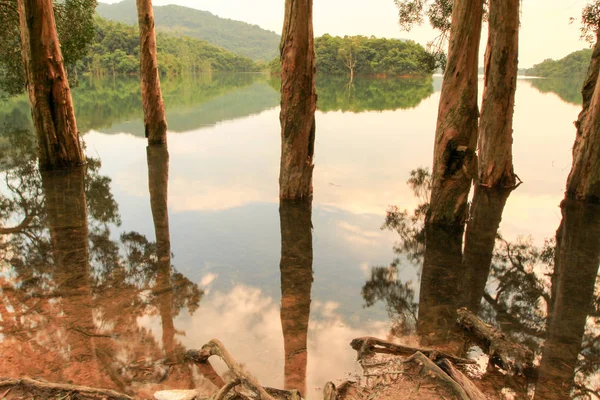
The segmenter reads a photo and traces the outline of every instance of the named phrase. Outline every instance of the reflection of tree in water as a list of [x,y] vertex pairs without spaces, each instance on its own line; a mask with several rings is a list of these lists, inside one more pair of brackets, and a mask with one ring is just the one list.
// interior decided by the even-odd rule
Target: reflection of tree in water
[[[492,254],[485,256],[484,245],[473,236],[469,238],[469,228],[461,262],[452,255],[457,246],[448,236],[435,248],[443,263],[427,262],[430,252],[425,246],[425,238],[429,246],[432,239],[430,231],[425,232],[423,221],[427,206],[427,179],[415,180],[415,176],[428,177],[426,171],[413,171],[409,183],[421,201],[412,214],[392,206],[388,211],[383,228],[398,232],[400,239],[393,249],[398,256],[389,267],[374,267],[362,292],[367,307],[384,300],[398,327],[392,333],[405,335],[415,332],[432,344],[427,335],[445,337],[443,325],[432,323],[429,330],[420,329],[423,323],[428,324],[431,310],[442,309],[450,302],[453,307],[467,306],[477,312],[482,319],[500,328],[512,340],[524,344],[535,352],[541,363],[537,371],[536,399],[568,398],[575,395],[588,398],[600,388],[593,378],[600,372],[600,336],[598,329],[600,290],[596,279],[600,260],[600,214],[595,206],[582,206],[563,202],[563,220],[556,239],[548,240],[541,246],[534,245],[531,239],[521,238],[510,242],[494,232],[495,246]],[[421,279],[434,279],[434,285],[421,282],[420,299],[416,303],[413,282],[402,282],[399,276],[407,262],[418,263],[426,258]],[[447,286],[448,271],[459,274],[461,283],[453,293]],[[500,388],[510,382],[498,374],[488,373],[487,380],[501,380]],[[474,269],[469,264],[487,259],[489,264]],[[511,383],[513,389],[525,395],[525,386]],[[507,200],[500,197],[497,201],[489,198],[482,203],[502,203]],[[483,287],[478,287],[482,272],[486,274]],[[444,298],[444,294],[456,294],[455,299]],[[489,233],[484,233],[483,242],[488,241]],[[415,188],[414,181],[423,183]],[[436,339],[433,344],[440,345]]]
[[582,103],[581,87],[585,77],[574,77],[570,78],[547,78],[533,79],[529,80],[532,86],[542,93],[554,93],[560,97],[564,101],[576,105],[581,105]]
[[[160,315],[164,327],[185,307],[191,312],[198,308],[202,293],[200,288],[172,269],[169,249],[168,266],[158,254],[157,244],[134,232],[121,235],[120,241],[111,240],[110,227],[120,224],[118,207],[110,191],[110,179],[99,174],[100,164],[97,160],[88,160],[88,166],[71,172],[39,173],[36,166],[35,151],[31,136],[18,132],[3,135],[10,144],[10,154],[2,153],[4,187],[0,194],[0,260],[3,264],[3,274],[0,280],[0,305],[3,358],[0,364],[0,375],[37,375],[56,381],[74,381],[99,386],[129,390],[133,381],[152,381],[164,376],[169,368],[165,364],[137,363],[141,360],[159,360],[180,344],[163,340],[163,352],[151,332],[137,324],[141,316]],[[175,335],[174,327],[169,334]]]

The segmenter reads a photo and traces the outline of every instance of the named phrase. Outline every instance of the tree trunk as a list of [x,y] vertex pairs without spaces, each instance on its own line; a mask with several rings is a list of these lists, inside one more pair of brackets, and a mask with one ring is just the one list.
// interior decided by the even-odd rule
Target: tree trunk
[[577,132],[573,149],[573,161],[572,168],[567,181],[566,197],[594,203],[600,203],[600,87],[597,83],[599,78],[600,62],[600,40],[597,40],[591,59],[587,77],[582,89],[583,101],[583,108],[576,122]]
[[512,156],[512,143],[514,103],[517,80],[518,61],[519,8],[520,0],[490,0],[489,7],[489,34],[485,57],[485,78],[481,116],[479,127],[479,142],[478,146],[479,164],[479,184],[489,187],[500,187],[505,188],[514,187],[516,179],[513,169]]
[[281,304],[281,322],[284,339],[285,357],[284,375],[285,379],[284,388],[288,390],[297,389],[304,398],[306,394],[307,342],[313,275],[312,265],[313,261],[311,209],[311,202],[306,200],[299,202],[281,201],[280,206],[281,244],[281,260],[280,264],[282,297]]
[[315,75],[316,69],[312,17],[312,0],[286,0],[284,24],[280,48],[281,52],[282,73],[281,96],[281,111],[280,116],[282,145],[279,182],[280,186],[280,199],[285,200],[308,198],[312,195],[312,180],[315,132],[315,120],[316,100]]
[[175,342],[175,332],[173,310],[173,291],[171,278],[172,274],[171,267],[171,252],[168,207],[168,190],[169,156],[166,145],[152,145],[147,147],[147,157],[150,200],[156,240],[157,275],[155,288],[162,328],[162,339],[163,349],[168,357],[174,356]]
[[158,67],[154,18],[152,4],[152,0],[136,0],[137,6],[140,37],[140,58],[141,86],[142,100],[144,115],[145,134],[149,144],[163,144],[167,142],[167,124],[161,91]]
[[467,224],[465,238],[465,243],[462,264],[464,272],[464,276],[462,280],[464,297],[461,305],[465,306],[475,313],[478,312],[481,300],[484,294],[489,273],[497,234],[506,202],[512,189],[490,188],[483,186],[476,186],[470,212],[470,219]]
[[21,41],[26,82],[32,112],[32,116],[37,136],[40,169],[55,169],[66,168],[84,164],[85,160],[79,138],[70,90],[61,52],[54,19],[52,0],[18,0],[21,35]]
[[430,206],[427,216],[427,223],[463,226],[466,220],[468,195],[476,167],[476,159],[475,152],[477,141],[478,108],[477,104],[478,62],[479,43],[481,31],[483,4],[483,0],[455,0],[453,10],[447,66],[443,82],[439,106],[434,150],[433,173],[433,181]]
[[596,205],[579,204],[566,198],[561,205],[563,218],[556,235],[555,269],[552,278],[552,298],[546,331],[546,337],[539,369],[538,382],[536,386],[535,399],[560,398],[569,398],[578,364],[578,358],[580,353],[588,315],[592,309],[594,291],[600,260],[600,208]]

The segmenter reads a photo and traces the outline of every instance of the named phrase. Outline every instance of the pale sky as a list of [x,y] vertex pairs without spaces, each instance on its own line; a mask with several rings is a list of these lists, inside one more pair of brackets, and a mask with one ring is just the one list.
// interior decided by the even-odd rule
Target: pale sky
[[[571,52],[589,46],[579,39],[579,23],[569,24],[569,18],[574,17],[578,20],[586,0],[523,0],[521,37],[520,42],[520,68],[527,68],[548,58],[561,58]],[[314,0],[314,29],[317,36],[327,33],[334,35],[374,35],[378,37],[391,37],[411,39],[424,45],[436,36],[434,31],[425,26],[406,32],[400,30],[397,20],[397,11],[393,0]],[[284,0],[153,0],[154,5],[176,4],[208,11],[221,17],[239,20],[258,25],[265,29],[280,33],[283,21]],[[120,0],[100,0],[110,4]]]

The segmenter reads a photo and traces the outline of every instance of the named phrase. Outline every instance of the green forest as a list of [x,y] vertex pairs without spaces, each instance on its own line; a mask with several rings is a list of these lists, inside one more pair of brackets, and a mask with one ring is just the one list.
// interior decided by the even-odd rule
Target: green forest
[[535,65],[531,68],[525,70],[524,74],[528,76],[546,77],[553,78],[570,78],[577,77],[582,82],[587,72],[592,53],[592,49],[581,49],[583,50],[576,51],[559,60],[547,59],[540,63]]
[[[203,40],[221,48],[257,61],[261,60],[267,62],[277,55],[280,36],[274,32],[262,29],[258,26],[228,19],[220,18],[209,12],[176,5],[169,5],[165,6],[153,6],[157,31],[164,32],[178,36],[187,36]],[[125,0],[119,3],[113,4],[99,3],[96,12],[101,17],[130,25],[137,24],[137,13],[135,0]]]
[[[157,42],[158,60],[161,73],[165,75],[181,75],[185,73],[220,71],[229,71],[248,72],[261,70],[264,66],[259,65],[249,58],[237,55],[208,43],[191,37],[178,37],[159,32],[157,36]],[[96,32],[94,41],[88,54],[79,61],[76,66],[76,73],[89,73],[95,76],[137,74],[139,70],[139,51],[140,41],[137,26],[106,20],[98,17],[95,21]]]
[[[445,56],[435,55],[426,51],[423,46],[412,41],[360,36],[348,36],[342,37],[326,34],[315,39],[315,47],[318,72],[333,75],[349,75],[352,68],[355,75],[395,76],[410,75],[431,75],[436,69],[443,67]],[[274,58],[269,65],[271,73],[279,73],[281,69],[279,58]]]

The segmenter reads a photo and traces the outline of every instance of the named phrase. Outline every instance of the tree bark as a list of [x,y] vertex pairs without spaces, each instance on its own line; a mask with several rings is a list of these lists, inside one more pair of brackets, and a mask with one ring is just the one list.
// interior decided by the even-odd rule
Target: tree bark
[[600,40],[597,40],[591,59],[587,77],[582,88],[583,108],[576,122],[577,131],[573,151],[573,164],[567,182],[566,197],[572,198],[593,203],[600,203],[600,87],[597,83],[599,78],[600,64]]
[[67,168],[84,164],[85,160],[79,138],[70,90],[58,39],[51,0],[18,0],[18,9],[20,21],[22,51],[26,82],[38,144],[39,160],[40,168],[45,170]]
[[445,76],[443,81],[439,107],[434,148],[433,179],[430,207],[427,216],[427,223],[464,226],[467,212],[467,202],[472,179],[475,175],[476,163],[477,127],[479,114],[477,105],[478,57],[483,11],[483,0],[455,0],[453,9],[448,58]]
[[280,199],[287,200],[309,198],[312,194],[312,181],[315,134],[315,120],[316,100],[315,75],[316,69],[312,17],[312,0],[286,0],[283,30],[280,48],[281,52],[282,73],[280,122],[281,126],[281,157],[279,183],[280,187]]
[[154,18],[152,4],[152,0],[136,0],[138,14],[138,18],[140,37],[140,57],[141,89],[144,118],[145,134],[149,144],[165,144],[167,141],[167,124],[163,100],[160,85],[157,57],[156,40]]
[[561,205],[563,217],[561,224],[556,234],[555,270],[552,276],[552,298],[546,331],[546,338],[543,349],[535,395],[535,399],[560,398],[570,398],[576,372],[588,315],[592,309],[594,291],[600,260],[600,208],[596,205],[579,204],[566,198]]
[[485,55],[485,76],[482,108],[479,129],[479,141],[478,145],[479,165],[478,176],[480,185],[488,187],[510,188],[515,186],[516,178],[514,173],[512,160],[513,126],[513,118],[518,66],[519,18],[519,10],[520,0],[490,0],[489,9],[489,35]]
[[284,340],[285,356],[284,375],[285,379],[284,388],[287,390],[298,389],[303,397],[306,395],[307,347],[307,338],[310,312],[311,296],[311,288],[313,280],[313,272],[312,268],[313,258],[311,210],[311,201],[281,201],[280,206],[281,242],[281,260],[280,264],[282,297],[281,302],[281,321]]

